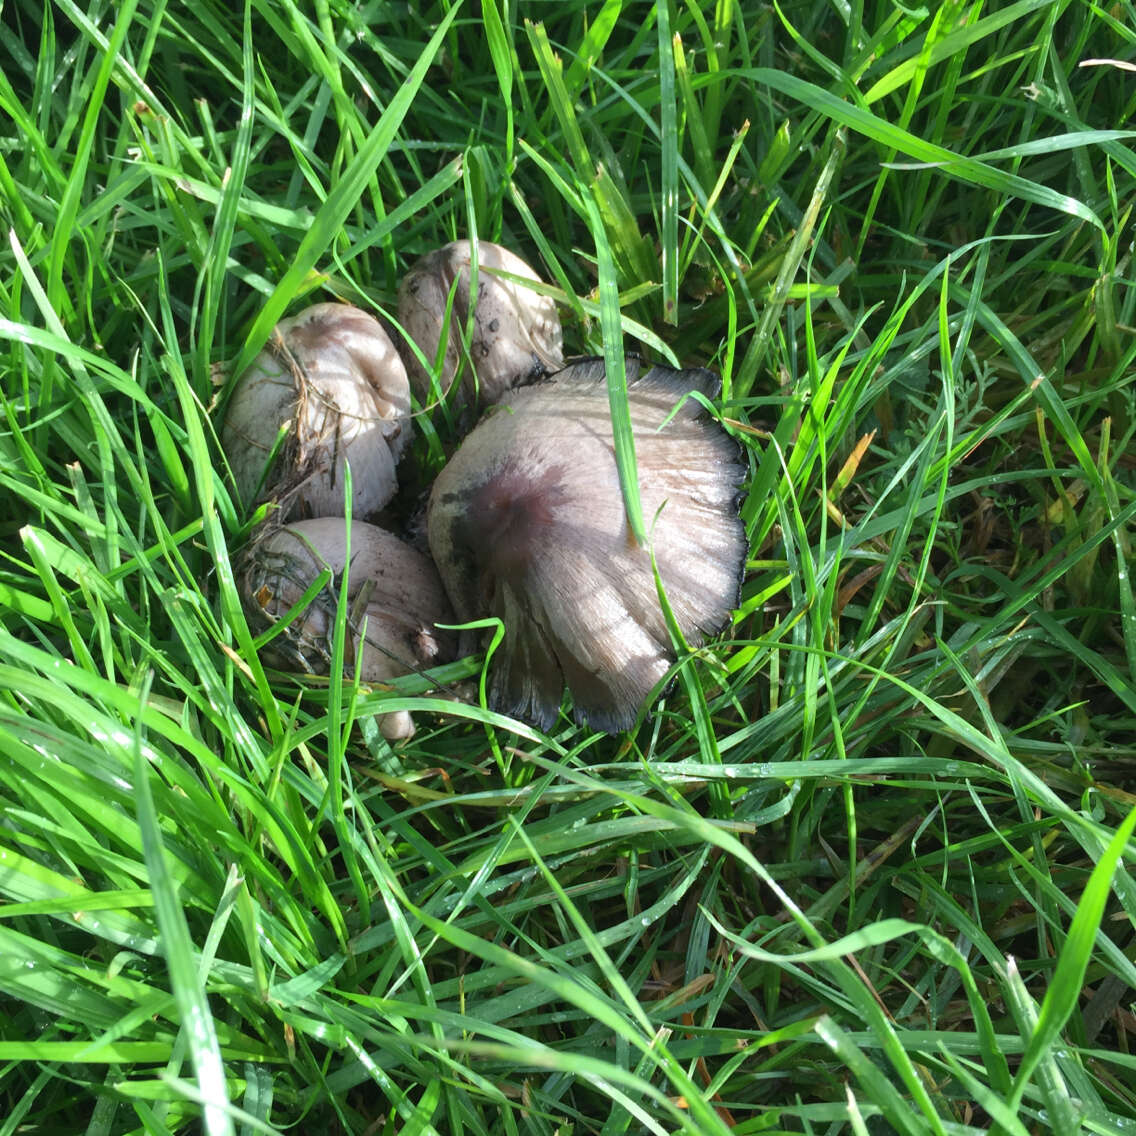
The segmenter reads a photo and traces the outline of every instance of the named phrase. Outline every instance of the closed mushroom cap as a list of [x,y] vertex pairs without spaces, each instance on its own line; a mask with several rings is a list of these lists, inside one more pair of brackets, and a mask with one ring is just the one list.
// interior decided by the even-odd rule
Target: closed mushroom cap
[[[364,634],[358,676],[362,682],[379,682],[447,662],[455,655],[454,635],[434,625],[453,621],[437,572],[429,558],[381,528],[355,521],[350,530],[351,561],[348,576],[348,598],[351,602],[349,635]],[[281,665],[315,673],[327,673],[341,578],[347,566],[347,532],[344,518],[321,518],[295,522],[264,533],[249,549],[242,564],[241,591],[255,621],[268,627],[277,622],[298,602],[321,572],[330,570],[332,579],[285,632],[272,641],[272,650]],[[414,730],[407,713],[382,717],[380,725],[387,737],[408,737]],[[348,638],[346,664],[354,665],[357,639]]]
[[395,466],[411,435],[409,389],[405,367],[387,333],[372,315],[345,304],[323,302],[278,323],[272,340],[240,379],[228,406],[221,437],[243,500],[251,505],[282,425],[291,422],[291,433],[259,499],[276,495],[286,498],[287,510],[313,517],[345,515],[344,466],[350,461],[353,487],[352,514],[366,518],[389,502],[397,487]]
[[[502,272],[536,282],[540,278],[520,257],[499,245],[479,240],[477,302],[470,356],[475,371],[462,367],[461,335],[469,317],[471,280],[471,241],[461,239],[425,256],[412,267],[399,287],[399,322],[429,361],[435,360],[441,340],[448,298],[457,281],[439,385],[446,393],[460,371],[460,386],[454,397],[455,405],[492,404],[508,390],[562,366],[562,329],[553,300],[498,273]],[[412,386],[422,403],[429,399],[430,375],[408,347],[404,352]]]
[[504,620],[505,637],[494,658],[491,692],[493,707],[548,729],[555,720],[565,684],[572,693],[577,719],[610,733],[629,728],[653,687],[665,676],[674,658],[652,568],[651,548],[668,601],[684,637],[695,645],[724,627],[737,600],[746,550],[745,531],[738,514],[739,488],[746,471],[736,443],[689,398],[660,431],[661,425],[690,390],[713,395],[719,383],[713,373],[655,367],[636,380],[637,362],[628,358],[629,400],[643,511],[649,527],[650,548],[637,545],[627,522],[614,454],[603,360],[586,361],[565,368],[548,382],[512,393],[477,426],[436,480],[428,509],[430,547],[459,621],[495,616]]

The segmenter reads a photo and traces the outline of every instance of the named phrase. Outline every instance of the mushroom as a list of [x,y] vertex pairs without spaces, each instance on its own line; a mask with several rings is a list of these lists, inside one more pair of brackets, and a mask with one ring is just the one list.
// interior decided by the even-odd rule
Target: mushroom
[[[381,527],[353,521],[350,531],[350,569],[347,564],[347,526],[344,518],[318,518],[267,529],[249,546],[241,567],[240,588],[244,602],[254,622],[266,628],[276,625],[300,600],[324,570],[331,571],[331,579],[296,619],[270,642],[269,658],[284,668],[326,674],[330,665],[335,617],[343,573],[348,570],[349,634],[344,660],[348,667],[354,666],[359,635],[363,636],[358,677],[364,683],[380,682],[449,661],[454,657],[454,636],[435,624],[451,622],[450,608],[431,560]],[[401,711],[380,716],[379,727],[389,739],[412,737],[414,728],[409,712]]]
[[571,692],[576,720],[612,734],[630,727],[653,688],[665,677],[675,657],[652,566],[652,550],[665,594],[684,638],[695,646],[724,628],[737,602],[748,542],[739,516],[740,488],[746,470],[737,443],[687,395],[694,390],[713,398],[720,382],[710,371],[654,367],[640,376],[638,360],[627,358],[628,394],[643,512],[649,528],[649,548],[637,545],[627,522],[615,458],[603,360],[585,360],[564,368],[548,382],[512,392],[472,431],[434,483],[427,514],[429,545],[459,622],[494,616],[504,621],[504,639],[494,657],[490,693],[492,707],[547,729],[555,722],[565,684]]
[[[395,465],[411,435],[409,385],[405,367],[385,330],[373,315],[341,303],[320,303],[278,323],[271,341],[239,379],[223,419],[222,442],[244,504],[275,498],[283,502],[283,516],[320,517],[345,515],[344,466],[350,461],[353,487],[351,514],[370,518],[392,498],[397,488]],[[282,429],[287,431],[275,461],[269,464]]]
[[[428,361],[435,360],[441,341],[451,289],[454,294],[439,385],[445,394],[457,377],[460,384],[453,398],[456,406],[489,405],[499,400],[507,390],[535,379],[562,366],[562,331],[554,301],[504,274],[539,283],[541,278],[518,256],[497,244],[479,240],[477,296],[469,354],[474,369],[462,366],[462,335],[470,314],[471,286],[471,241],[461,239],[423,257],[412,267],[400,285],[398,311],[400,324]],[[403,351],[414,392],[422,403],[429,401],[432,376],[408,346]]]

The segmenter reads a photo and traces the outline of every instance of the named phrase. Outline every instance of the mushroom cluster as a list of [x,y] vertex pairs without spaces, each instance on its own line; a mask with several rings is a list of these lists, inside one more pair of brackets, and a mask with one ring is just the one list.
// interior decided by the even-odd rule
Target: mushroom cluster
[[[421,258],[399,287],[399,348],[374,316],[345,304],[318,304],[279,324],[269,344],[233,387],[221,435],[243,504],[270,503],[269,518],[249,544],[240,573],[242,595],[254,623],[275,630],[265,651],[278,666],[326,674],[336,607],[346,579],[349,636],[344,660],[363,682],[380,682],[446,662],[478,646],[472,632],[458,638],[439,625],[496,618],[505,626],[489,685],[492,708],[549,729],[569,689],[576,720],[610,733],[630,728],[653,690],[667,680],[675,659],[674,634],[695,647],[725,627],[737,599],[747,543],[738,508],[745,467],[736,444],[691,394],[715,398],[719,380],[709,371],[653,367],[641,374],[637,358],[627,358],[628,397],[648,543],[637,544],[627,522],[616,463],[603,360],[591,358],[563,366],[561,327],[554,304],[529,266],[500,245],[457,241]],[[422,407],[444,397],[466,422],[486,411],[434,482],[426,514],[427,553],[376,525],[398,487],[396,467],[411,435],[411,394]],[[382,733],[394,740],[414,733],[408,713],[382,715]],[[345,498],[347,465],[353,494]]]

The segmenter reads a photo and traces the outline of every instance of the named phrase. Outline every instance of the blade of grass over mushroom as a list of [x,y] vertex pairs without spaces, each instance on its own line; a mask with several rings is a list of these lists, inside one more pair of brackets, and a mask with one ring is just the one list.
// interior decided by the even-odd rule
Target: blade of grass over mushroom
[[347,216],[357,205],[377,165],[381,162],[411,105],[448,30],[461,8],[458,2],[444,16],[410,72],[347,168],[343,172],[316,214],[289,267],[256,317],[245,343],[233,366],[233,373],[241,373],[260,349],[306,276],[331,245]]
[[[708,765],[721,766],[721,756],[715,736],[705,695],[699,678],[694,669],[694,657],[690,651],[666,594],[665,587],[659,575],[657,560],[652,551],[652,565],[655,586],[671,640],[679,656],[679,678],[690,700],[692,722],[701,760]],[[731,816],[729,793],[725,786],[716,782],[711,785],[713,809],[716,817],[723,819]]]
[[626,360],[623,347],[618,288],[615,268],[602,219],[594,202],[589,197],[586,201],[597,257],[601,332],[612,425],[614,450],[628,523],[635,540],[642,546],[646,540],[646,529],[643,517],[633,436],[627,394]]
[[[370,912],[369,895],[355,851],[350,831],[351,820],[344,806],[345,780],[350,776],[345,761],[345,751],[352,727],[358,688],[357,677],[345,683],[345,665],[350,664],[353,675],[357,676],[358,656],[363,650],[362,638],[355,644],[357,629],[353,622],[349,627],[349,615],[352,605],[350,596],[351,536],[351,469],[349,464],[344,466],[345,535],[346,550],[343,558],[347,566],[338,582],[329,668],[329,689],[327,726],[329,767],[328,778],[331,817],[349,875],[354,887],[356,901],[364,912]],[[350,701],[344,706],[344,687],[350,690]],[[355,645],[349,650],[349,642]]]

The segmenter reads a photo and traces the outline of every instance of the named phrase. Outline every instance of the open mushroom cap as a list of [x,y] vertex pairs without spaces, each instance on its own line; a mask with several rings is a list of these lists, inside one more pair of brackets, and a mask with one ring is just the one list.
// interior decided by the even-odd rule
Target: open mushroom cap
[[643,511],[649,530],[649,547],[639,547],[628,527],[615,459],[603,360],[574,363],[539,385],[512,392],[478,424],[436,480],[427,512],[431,552],[460,622],[494,615],[504,621],[505,637],[496,654],[490,688],[493,707],[548,729],[556,719],[565,685],[571,690],[577,719],[611,733],[630,727],[651,691],[664,677],[675,659],[652,568],[652,549],[665,594],[684,638],[695,645],[724,628],[737,601],[746,551],[745,531],[739,516],[740,487],[747,470],[737,445],[688,393],[717,394],[719,380],[710,371],[654,367],[639,377],[637,360],[628,358],[628,392]]
[[[348,598],[351,603],[346,664],[353,667],[360,636],[362,640],[358,677],[364,682],[379,682],[451,661],[455,653],[455,637],[435,624],[452,622],[451,610],[431,559],[385,530],[362,522],[353,522],[350,531],[350,569],[347,558],[347,527],[344,518],[317,518],[269,529],[256,539],[244,555],[240,579],[243,600],[255,622],[267,628],[280,620],[297,604],[322,572],[330,570],[331,580],[282,634],[272,641],[271,655],[282,667],[315,673],[326,673],[330,662],[338,597],[344,572],[348,571]],[[414,732],[408,713],[384,715],[379,725],[387,737],[407,737]]]
[[[228,405],[221,438],[244,503],[272,497],[283,498],[286,512],[307,517],[344,516],[344,466],[350,461],[353,481],[352,514],[363,518],[374,514],[392,498],[397,488],[395,466],[411,435],[409,385],[405,366],[385,330],[374,317],[360,309],[341,303],[320,303],[278,323],[271,341],[240,378]],[[257,493],[281,428],[288,424],[288,436],[264,487]]]
[[[478,241],[478,278],[472,340],[469,352],[474,369],[462,365],[462,333],[471,312],[471,241],[458,240],[424,256],[410,269],[400,285],[398,311],[400,324],[430,362],[435,359],[440,346],[451,289],[454,295],[440,379],[441,391],[447,392],[457,377],[461,383],[454,397],[454,405],[489,405],[499,400],[507,390],[545,375],[562,365],[562,328],[553,300],[501,273],[539,283],[541,279],[525,261],[501,245]],[[404,353],[412,385],[419,400],[426,403],[430,393],[430,374],[408,348]]]

